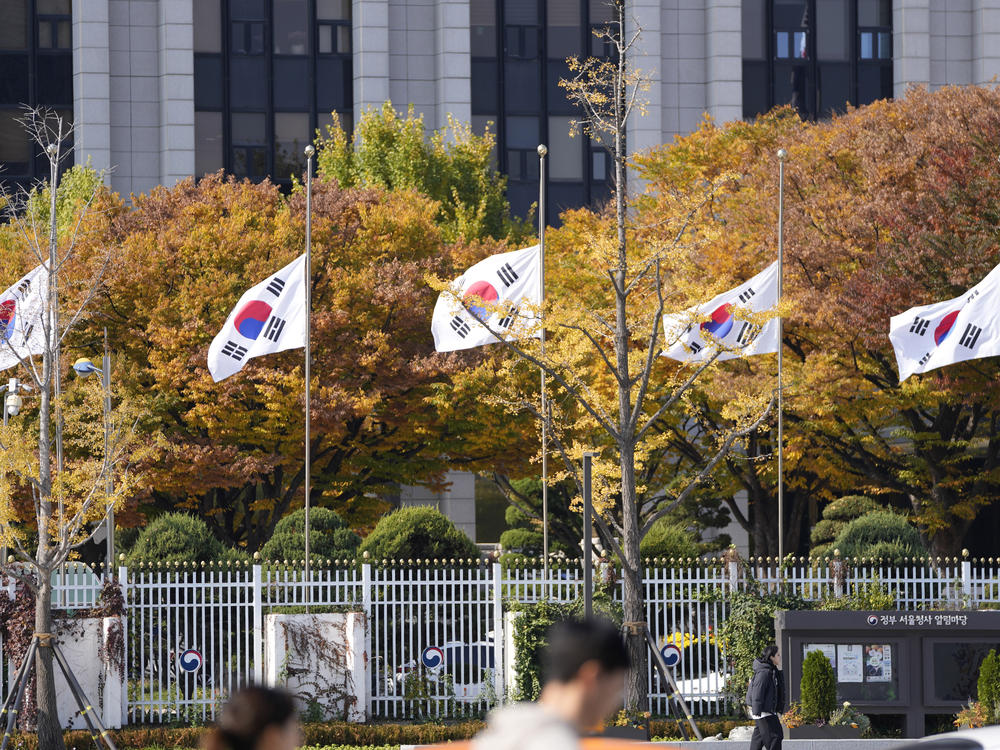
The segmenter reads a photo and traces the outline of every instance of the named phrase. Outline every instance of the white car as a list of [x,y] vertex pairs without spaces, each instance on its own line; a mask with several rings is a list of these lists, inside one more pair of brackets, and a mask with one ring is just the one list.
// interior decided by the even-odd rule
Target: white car
[[934,735],[895,746],[891,750],[1000,750],[1000,726],[989,726],[984,728],[962,730]]
[[[495,650],[493,641],[482,641],[469,644],[453,641],[436,648],[440,653],[440,658],[431,658],[432,665],[423,666],[429,682],[435,685],[441,685],[445,675],[450,676],[455,698],[460,701],[474,702],[480,699],[486,687],[483,671],[488,670],[495,675]],[[405,694],[407,675],[414,672],[420,665],[419,660],[410,660],[396,670],[395,678],[397,694]],[[451,697],[442,691],[441,697]]]

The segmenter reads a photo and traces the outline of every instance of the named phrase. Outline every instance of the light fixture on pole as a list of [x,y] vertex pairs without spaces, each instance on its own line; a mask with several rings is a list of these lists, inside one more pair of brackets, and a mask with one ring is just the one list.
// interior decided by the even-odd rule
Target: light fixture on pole
[[[779,571],[781,564],[784,560],[784,523],[783,470],[783,433],[782,354],[783,320],[779,315],[778,320],[778,349],[777,353],[778,385],[778,546]],[[779,163],[778,240],[778,289],[777,293],[779,306],[782,300],[783,259],[783,231],[784,167],[787,151],[783,148],[776,151]]]
[[[110,464],[110,438],[111,386],[110,356],[108,351],[107,332],[105,328],[104,337],[104,353],[102,363],[102,368],[98,369],[89,358],[78,358],[73,366],[74,371],[81,377],[85,378],[95,373],[100,373],[102,388],[104,395],[103,401],[105,469],[105,489],[109,500],[113,493],[113,476]],[[113,505],[109,502],[105,518],[106,528],[106,566],[109,576],[112,569],[114,558],[114,532],[115,526]]]
[[[547,413],[546,374],[543,367],[540,374],[541,407],[541,422],[542,476],[541,488],[542,494],[543,558],[543,571],[544,591],[548,594],[549,564],[549,546],[547,473]],[[546,144],[539,144],[536,149],[539,156],[539,205],[538,220],[539,242],[539,282],[541,314],[544,317],[545,289],[545,184],[546,178],[545,161],[548,150]],[[540,350],[543,360],[545,355],[545,331],[544,318],[542,316],[540,335]]]
[[311,214],[312,164],[316,149],[310,144],[305,147],[304,153],[307,159],[306,196],[305,275],[305,365],[304,370],[305,392],[304,439],[304,540],[305,561],[304,580],[306,585],[305,600],[306,613],[309,612],[311,598],[310,523],[310,480],[311,466],[310,447],[311,391],[310,384],[311,348]]

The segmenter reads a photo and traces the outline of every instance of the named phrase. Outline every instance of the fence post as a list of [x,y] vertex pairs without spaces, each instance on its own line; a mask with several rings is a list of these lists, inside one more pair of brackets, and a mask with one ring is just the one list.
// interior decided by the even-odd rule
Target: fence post
[[124,611],[123,616],[123,658],[121,674],[122,685],[121,690],[121,716],[123,725],[129,724],[128,703],[129,698],[128,683],[129,667],[130,659],[129,648],[130,638],[128,637],[131,617],[130,610],[130,601],[128,585],[128,566],[120,565],[118,571],[118,578],[122,594]]
[[264,648],[263,641],[263,588],[262,565],[255,563],[252,567],[253,645],[253,666],[254,684],[262,685],[264,672],[263,657]]
[[492,579],[493,619],[494,641],[493,645],[494,653],[494,680],[495,692],[498,703],[503,704],[505,695],[504,672],[504,654],[503,650],[505,641],[504,623],[502,599],[502,571],[499,559],[495,559],[492,566]]
[[373,664],[372,643],[372,586],[371,565],[367,559],[369,554],[366,550],[363,554],[365,559],[361,567],[362,581],[362,607],[364,615],[364,647],[366,671],[364,676],[365,682],[365,721],[369,720],[373,716],[372,675]]
[[971,561],[968,559],[969,553],[968,549],[962,549],[961,575],[962,577],[963,603],[965,608],[974,608]]

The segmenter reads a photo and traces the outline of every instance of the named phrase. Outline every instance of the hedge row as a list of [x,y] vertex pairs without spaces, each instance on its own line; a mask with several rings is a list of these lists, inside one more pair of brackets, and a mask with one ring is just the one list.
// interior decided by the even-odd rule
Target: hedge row
[[[353,747],[394,746],[404,744],[428,744],[470,738],[485,726],[482,721],[468,721],[459,723],[439,724],[356,724],[340,722],[306,724],[303,728],[307,746],[348,746]],[[151,726],[112,730],[111,734],[119,750],[144,750],[152,746],[167,749],[198,748],[204,727],[173,727]],[[88,731],[71,731],[64,733],[67,748],[86,748],[93,745]],[[16,735],[10,746],[13,750],[38,750],[37,736],[31,735]]]
[[[729,732],[737,726],[753,726],[753,721],[734,719],[708,720],[695,719],[698,727],[703,737],[711,737],[721,733],[724,738],[728,738]],[[680,738],[690,733],[690,728],[687,722],[670,719],[664,720],[650,719],[650,733],[652,737],[659,737]]]
[[[360,724],[338,722],[307,724],[303,727],[307,746],[358,748],[377,750],[405,744],[427,744],[471,738],[484,727],[483,721],[467,721],[455,723],[389,724],[378,723]],[[165,727],[157,726],[129,728],[111,731],[115,744],[122,750],[144,750],[151,747],[158,747],[167,750],[198,747],[204,727]],[[726,737],[732,728],[751,723],[738,720],[698,720],[698,726],[704,737],[721,733]],[[677,721],[652,719],[650,723],[651,735],[657,737],[682,737],[681,723]],[[84,731],[71,731],[64,734],[67,748],[86,748],[92,744],[89,734]],[[16,735],[11,746],[14,750],[38,750],[37,739],[34,735]]]

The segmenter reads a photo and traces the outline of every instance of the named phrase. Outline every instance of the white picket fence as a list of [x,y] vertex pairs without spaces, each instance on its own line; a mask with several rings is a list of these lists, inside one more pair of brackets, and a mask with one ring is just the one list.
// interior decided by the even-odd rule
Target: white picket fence
[[[505,695],[504,613],[516,602],[573,601],[582,598],[582,572],[579,565],[553,565],[546,580],[540,566],[502,567],[498,562],[465,563],[425,561],[380,565],[346,563],[315,568],[306,583],[301,566],[225,564],[122,568],[116,572],[126,601],[125,710],[132,724],[210,720],[232,689],[263,676],[263,618],[266,614],[303,611],[308,599],[311,612],[348,608],[366,613],[369,693],[368,717],[397,718],[476,716]],[[935,561],[889,566],[800,561],[779,569],[775,561],[759,559],[743,563],[717,561],[671,565],[655,561],[645,570],[646,618],[657,642],[676,641],[683,654],[673,673],[695,715],[726,713],[728,707],[722,691],[728,670],[713,633],[726,617],[728,593],[753,581],[771,591],[782,589],[811,600],[848,594],[856,584],[877,581],[896,594],[897,610],[1000,607],[1000,561]],[[57,588],[55,607],[83,611],[96,602],[104,579],[71,564]],[[668,713],[667,694],[652,668],[647,678],[653,713]],[[0,700],[6,693],[9,666],[3,657]],[[200,665],[193,673],[181,669],[182,654],[187,664],[200,658]],[[439,648],[445,669],[424,668],[435,661]],[[620,580],[613,584],[618,600],[621,596]]]

